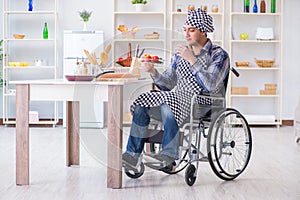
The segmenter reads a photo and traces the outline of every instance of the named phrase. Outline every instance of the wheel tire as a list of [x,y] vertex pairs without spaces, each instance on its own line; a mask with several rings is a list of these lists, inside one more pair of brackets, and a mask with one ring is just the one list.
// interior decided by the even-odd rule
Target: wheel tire
[[196,171],[196,167],[194,165],[190,164],[187,168],[185,174],[185,181],[187,184],[187,185],[191,186],[195,183],[196,179],[195,173]]
[[[220,111],[212,121],[210,125],[208,136],[207,145],[208,159],[212,169],[217,176],[222,179],[228,181],[235,179],[237,177],[244,171],[248,164],[250,159],[252,147],[252,142],[251,131],[247,122],[243,115],[236,110],[231,108],[227,108],[222,111]],[[244,155],[240,156],[234,156],[235,151],[238,152],[244,152]],[[237,127],[240,131],[234,131]],[[244,151],[236,151],[240,148]],[[237,162],[240,165],[236,165]],[[225,124],[224,127],[221,125]],[[226,121],[228,123],[223,123]],[[224,149],[227,148],[227,151]],[[239,141],[239,145],[237,144]],[[240,158],[240,160],[236,159]]]
[[145,168],[144,164],[142,162],[139,167],[137,169],[129,167],[125,167],[125,174],[129,177],[135,179],[136,179],[142,176],[144,172]]

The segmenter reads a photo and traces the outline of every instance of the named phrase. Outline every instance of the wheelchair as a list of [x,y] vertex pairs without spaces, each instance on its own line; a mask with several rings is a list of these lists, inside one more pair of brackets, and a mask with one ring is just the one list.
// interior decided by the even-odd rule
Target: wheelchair
[[[216,176],[226,181],[232,180],[239,176],[246,168],[250,159],[252,147],[252,140],[250,128],[245,118],[240,112],[233,108],[226,108],[225,96],[228,76],[224,81],[224,91],[219,94],[214,95],[208,94],[195,94],[191,100],[191,112],[189,116],[180,127],[179,132],[180,136],[179,155],[179,159],[170,164],[152,161],[151,158],[161,150],[161,142],[163,134],[163,125],[159,119],[151,118],[148,130],[150,137],[146,139],[146,144],[149,143],[148,148],[145,149],[140,159],[138,167],[134,168],[127,165],[123,165],[126,175],[131,178],[138,178],[142,176],[145,170],[145,166],[158,170],[168,174],[177,174],[185,169],[185,181],[190,187],[195,183],[197,176],[197,171],[199,167],[199,162],[208,162]],[[196,103],[199,98],[209,98],[213,103],[209,105]],[[235,75],[238,76],[238,72],[231,68]],[[201,144],[206,144],[206,148],[201,148]]]

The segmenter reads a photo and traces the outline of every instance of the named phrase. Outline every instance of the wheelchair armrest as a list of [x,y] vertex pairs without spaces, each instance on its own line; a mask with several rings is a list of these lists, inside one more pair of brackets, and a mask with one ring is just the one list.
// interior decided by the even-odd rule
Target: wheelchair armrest
[[200,94],[196,94],[195,93],[194,98],[198,97],[207,98],[213,100],[225,100],[225,97],[221,94],[217,94],[219,93],[215,94],[207,93],[204,92]]

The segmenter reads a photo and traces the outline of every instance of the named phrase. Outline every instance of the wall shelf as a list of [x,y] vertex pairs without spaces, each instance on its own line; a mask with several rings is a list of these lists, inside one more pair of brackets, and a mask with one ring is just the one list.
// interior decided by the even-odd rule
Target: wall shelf
[[[16,85],[11,83],[12,80],[17,80],[52,79],[56,79],[58,74],[58,40],[57,36],[58,30],[58,15],[57,10],[58,0],[46,0],[38,3],[38,10],[31,11],[23,10],[24,9],[23,5],[17,0],[3,0],[3,54],[5,55],[3,58],[3,80],[5,84],[3,84],[3,124],[15,124],[15,107],[16,95],[15,93]],[[58,106],[56,101],[50,102],[39,102],[37,101],[30,104],[30,110],[33,110],[47,113],[51,116],[44,117],[48,119],[51,118],[51,120],[42,120],[36,123],[29,123],[32,124],[52,124],[54,125],[58,123]],[[19,33],[23,33],[26,24],[27,27],[29,22],[32,26],[31,31],[25,34],[25,39],[14,39],[12,34]],[[42,36],[44,24],[46,21],[48,25],[49,35],[49,39],[43,39]],[[8,64],[13,61],[14,62],[29,62],[29,66],[9,66]],[[43,60],[47,65],[35,66],[35,59]]]

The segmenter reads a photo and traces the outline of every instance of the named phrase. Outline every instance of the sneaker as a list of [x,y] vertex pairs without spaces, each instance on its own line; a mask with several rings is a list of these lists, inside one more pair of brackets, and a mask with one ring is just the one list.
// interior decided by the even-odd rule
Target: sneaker
[[176,159],[170,156],[163,154],[158,154],[154,156],[154,158],[162,162],[166,162],[167,165],[172,164],[173,164],[173,163]]
[[136,167],[138,164],[138,159],[133,156],[127,152],[126,152],[122,154],[122,159],[123,163],[130,165],[134,167]]

